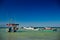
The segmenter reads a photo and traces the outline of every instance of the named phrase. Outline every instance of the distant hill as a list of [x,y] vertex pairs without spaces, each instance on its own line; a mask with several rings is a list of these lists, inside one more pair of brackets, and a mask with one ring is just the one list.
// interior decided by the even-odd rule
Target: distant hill
[[1,28],[9,28],[7,27],[0,27]]
[[0,28],[4,28],[2,27],[6,28],[8,26],[4,24],[0,24]]

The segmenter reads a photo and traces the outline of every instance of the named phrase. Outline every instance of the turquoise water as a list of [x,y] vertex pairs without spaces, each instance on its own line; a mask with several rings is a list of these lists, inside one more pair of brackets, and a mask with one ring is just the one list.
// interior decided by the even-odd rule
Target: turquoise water
[[60,40],[59,36],[60,38],[60,32],[53,32],[50,30],[48,31],[46,30],[42,32],[43,31],[33,31],[29,30],[31,31],[27,30],[20,30],[17,32],[9,32],[5,31],[8,29],[0,29],[0,40]]

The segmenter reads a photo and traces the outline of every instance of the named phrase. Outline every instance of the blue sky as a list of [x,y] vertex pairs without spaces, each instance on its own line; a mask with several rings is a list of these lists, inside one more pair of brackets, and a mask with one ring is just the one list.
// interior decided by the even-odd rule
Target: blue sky
[[31,26],[29,25],[34,26],[60,26],[60,0],[0,0],[0,24],[6,23],[5,24],[9,22],[10,18],[13,18],[13,22],[21,24],[19,25],[22,26]]

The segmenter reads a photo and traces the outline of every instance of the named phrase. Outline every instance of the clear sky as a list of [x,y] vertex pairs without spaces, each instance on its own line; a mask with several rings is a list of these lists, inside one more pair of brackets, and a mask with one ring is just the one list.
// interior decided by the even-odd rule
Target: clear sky
[[2,23],[6,23],[4,24],[8,23],[9,19],[12,18],[14,19],[12,20],[16,23],[19,23],[21,27],[22,26],[60,26],[60,0],[0,0],[0,25]]

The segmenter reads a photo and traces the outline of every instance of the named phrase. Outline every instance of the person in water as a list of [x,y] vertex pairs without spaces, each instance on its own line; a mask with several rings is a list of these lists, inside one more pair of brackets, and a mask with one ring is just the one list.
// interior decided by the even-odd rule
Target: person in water
[[7,32],[12,32],[12,27],[9,27],[9,31]]

